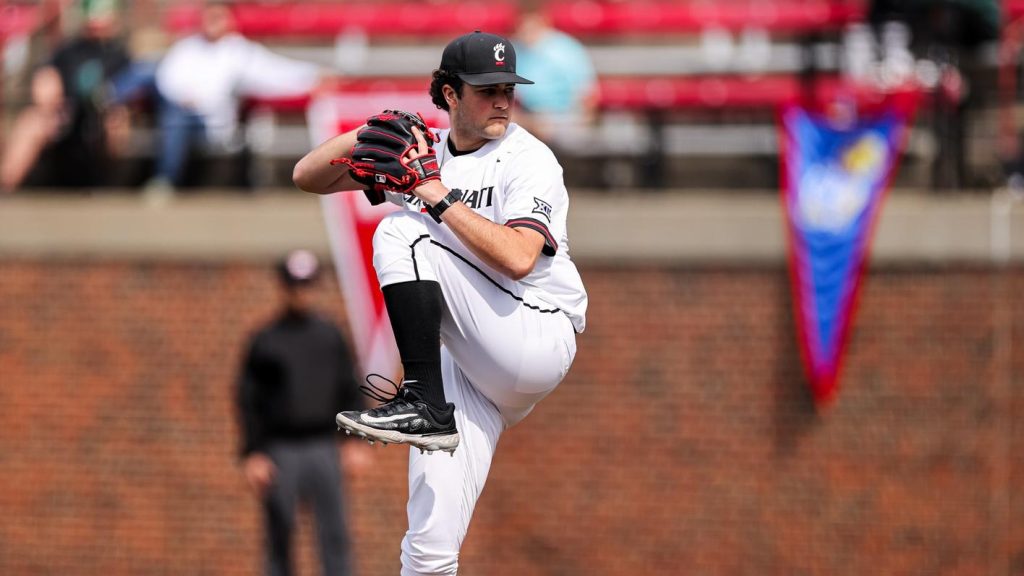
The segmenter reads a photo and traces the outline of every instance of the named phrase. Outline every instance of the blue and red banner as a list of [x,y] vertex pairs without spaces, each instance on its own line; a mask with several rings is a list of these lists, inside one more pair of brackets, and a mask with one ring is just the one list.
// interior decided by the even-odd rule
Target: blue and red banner
[[915,99],[891,103],[868,117],[858,116],[853,109],[847,109],[841,121],[795,105],[784,109],[781,116],[782,168],[782,196],[787,222],[790,270],[795,306],[794,314],[802,360],[815,402],[820,405],[833,400],[838,390],[838,378],[845,348],[853,321],[862,274],[868,258],[873,228],[905,143]]

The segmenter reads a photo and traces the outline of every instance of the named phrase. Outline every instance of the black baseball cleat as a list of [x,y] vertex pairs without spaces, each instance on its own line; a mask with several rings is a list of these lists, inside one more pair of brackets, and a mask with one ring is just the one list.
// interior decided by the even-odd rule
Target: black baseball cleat
[[423,452],[445,451],[453,454],[460,441],[454,417],[454,404],[447,403],[444,410],[437,410],[421,400],[411,391],[404,387],[400,387],[388,380],[397,389],[390,398],[379,388],[371,383],[367,376],[368,386],[361,386],[364,393],[382,402],[380,406],[366,410],[341,412],[335,417],[339,429],[366,439],[371,444],[378,441],[384,444],[393,443],[403,443],[417,447]]

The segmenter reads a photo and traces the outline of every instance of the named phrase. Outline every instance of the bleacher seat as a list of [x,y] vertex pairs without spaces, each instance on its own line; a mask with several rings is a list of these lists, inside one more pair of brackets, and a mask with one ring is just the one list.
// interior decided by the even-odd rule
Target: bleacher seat
[[36,4],[16,4],[2,3],[0,7],[0,40],[23,35],[29,33],[36,28],[39,23],[42,8]]
[[[514,4],[506,2],[490,2],[462,1],[456,6],[440,7],[428,3],[412,2],[381,3],[377,2],[315,4],[304,2],[276,4],[252,3],[238,3],[235,12],[240,32],[253,38],[284,37],[317,38],[333,38],[348,29],[358,29],[370,36],[412,37],[419,36],[446,36],[462,33],[469,29],[478,28],[504,33],[511,30],[515,22],[517,12]],[[195,28],[198,18],[198,9],[193,6],[174,6],[167,11],[166,27],[173,32],[181,33]]]
[[[600,79],[598,107],[605,110],[655,110],[745,108],[770,109],[806,96],[805,88],[798,76],[705,76],[696,78],[680,77],[612,77]],[[336,91],[340,94],[367,99],[379,99],[382,94],[396,96],[403,100],[426,95],[428,84],[423,80],[397,79],[391,80],[369,79],[353,79],[338,83]],[[310,101],[308,97],[281,99],[258,99],[251,102],[252,106],[267,107],[284,112],[298,112],[304,110]],[[839,77],[828,75],[817,78],[810,87],[812,100],[829,99],[840,87]],[[365,118],[361,108],[351,113],[353,118]]]
[[[664,1],[599,2],[592,0],[557,0],[544,6],[556,27],[573,35],[597,36],[647,35],[692,33],[710,27],[738,30],[754,27],[765,28],[781,33],[815,32],[836,29],[864,17],[866,0],[782,0]],[[357,28],[372,36],[447,36],[478,28],[501,34],[513,30],[518,14],[516,3],[506,1],[486,2],[464,0],[437,5],[408,1],[388,3],[371,2],[323,3],[238,3],[235,11],[241,32],[251,37],[333,37],[348,29]],[[166,12],[167,29],[179,33],[194,28],[199,16],[195,6],[173,6]]]
[[864,3],[859,1],[801,0],[779,0],[769,1],[747,0],[697,1],[663,1],[597,2],[591,0],[553,1],[546,8],[556,28],[577,36],[610,36],[693,33],[711,27],[736,31],[748,28],[764,28],[780,33],[818,32],[824,30],[835,30],[851,22],[862,19],[865,12]]

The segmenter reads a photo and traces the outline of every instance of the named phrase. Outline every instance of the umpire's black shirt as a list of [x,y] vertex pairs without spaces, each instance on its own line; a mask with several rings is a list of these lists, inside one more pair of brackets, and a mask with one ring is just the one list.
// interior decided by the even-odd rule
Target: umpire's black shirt
[[238,400],[242,430],[242,455],[264,450],[274,440],[331,437],[336,431],[335,416],[340,410],[361,408],[354,372],[355,366],[347,343],[340,331],[330,320],[310,312],[288,310],[253,336],[244,359],[238,386]]

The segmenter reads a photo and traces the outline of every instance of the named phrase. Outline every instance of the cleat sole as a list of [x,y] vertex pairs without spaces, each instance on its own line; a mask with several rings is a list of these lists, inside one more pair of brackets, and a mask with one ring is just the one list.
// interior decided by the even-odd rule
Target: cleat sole
[[451,434],[435,436],[425,436],[407,435],[396,431],[375,429],[349,419],[338,413],[336,420],[338,426],[346,431],[349,435],[353,434],[365,439],[371,444],[378,440],[382,445],[393,444],[408,444],[420,449],[422,453],[432,453],[436,451],[447,452],[453,456],[455,449],[459,446],[460,438],[458,432]]

